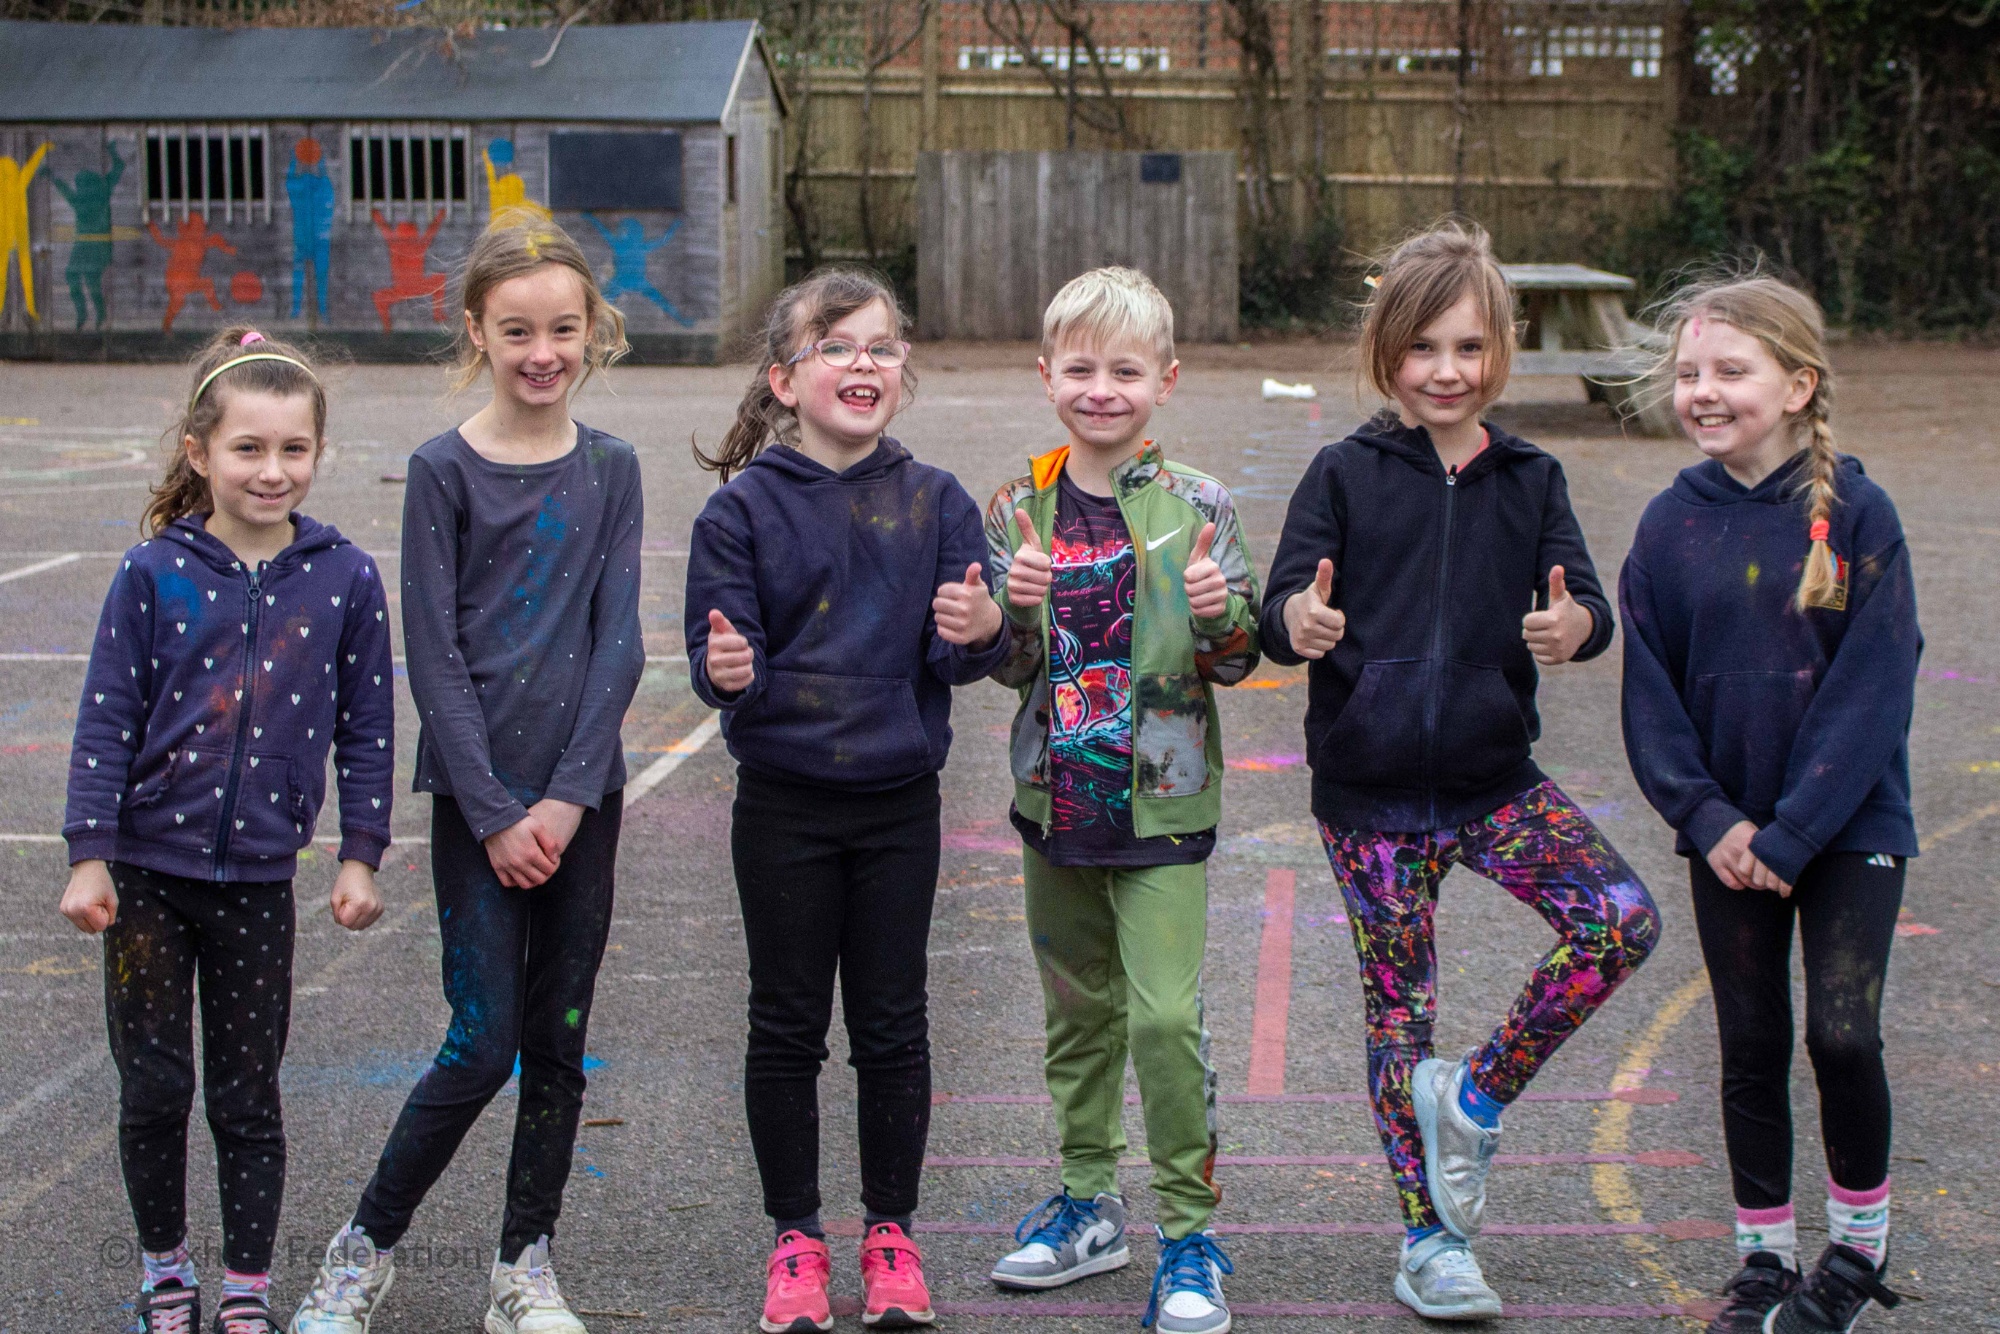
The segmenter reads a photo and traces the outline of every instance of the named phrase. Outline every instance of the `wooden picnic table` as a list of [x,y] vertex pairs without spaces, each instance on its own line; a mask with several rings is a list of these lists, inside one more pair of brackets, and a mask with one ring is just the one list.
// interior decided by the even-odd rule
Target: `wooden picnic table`
[[1670,402],[1657,402],[1645,377],[1659,345],[1659,334],[1629,317],[1624,301],[1638,286],[1628,277],[1578,264],[1502,264],[1501,269],[1520,299],[1525,326],[1513,363],[1513,375],[1579,376],[1592,400],[1608,402],[1620,416],[1650,435],[1672,435],[1677,429]]

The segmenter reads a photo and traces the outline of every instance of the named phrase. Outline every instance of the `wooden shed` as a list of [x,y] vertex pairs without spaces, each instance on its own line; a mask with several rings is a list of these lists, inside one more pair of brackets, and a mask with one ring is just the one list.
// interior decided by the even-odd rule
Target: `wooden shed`
[[206,29],[0,21],[0,357],[139,358],[177,356],[216,327],[238,320],[343,344],[365,359],[429,356],[450,334],[453,267],[497,210],[519,205],[547,211],[585,247],[644,361],[713,362],[750,331],[783,281],[783,102],[758,25],[749,21],[484,31],[448,44],[428,30]]

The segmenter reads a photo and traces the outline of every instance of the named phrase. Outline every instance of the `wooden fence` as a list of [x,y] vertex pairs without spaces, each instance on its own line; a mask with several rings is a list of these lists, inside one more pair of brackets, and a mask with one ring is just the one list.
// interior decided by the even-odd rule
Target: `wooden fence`
[[[1421,74],[1335,82],[1325,92],[1321,133],[1323,170],[1346,248],[1363,255],[1448,211],[1455,197],[1493,232],[1502,257],[1521,262],[1584,259],[1609,232],[1654,205],[1671,181],[1674,160],[1670,79],[1482,80],[1460,104],[1449,76]],[[922,150],[1028,151],[1062,149],[1070,136],[1064,105],[1037,76],[996,72],[955,79],[927,79],[919,72],[883,70],[867,89],[858,74],[815,70],[808,98],[791,123],[795,199],[812,217],[822,256],[891,260],[917,242],[916,159]],[[1246,104],[1232,75],[1190,73],[1132,79],[1119,88],[1131,143],[1077,126],[1076,148],[1246,152]],[[1282,89],[1269,113],[1286,117],[1289,91]],[[1279,194],[1289,188],[1289,174],[1279,169],[1272,178]],[[1462,164],[1453,148],[1462,118],[1465,147]]]
[[1041,313],[1061,285],[1084,270],[1110,263],[1135,266],[1154,278],[1175,308],[1177,336],[1194,342],[1235,339],[1238,320],[1236,162],[1234,153],[1040,152],[925,152],[917,159],[918,312],[925,338],[1030,339],[1040,335]]

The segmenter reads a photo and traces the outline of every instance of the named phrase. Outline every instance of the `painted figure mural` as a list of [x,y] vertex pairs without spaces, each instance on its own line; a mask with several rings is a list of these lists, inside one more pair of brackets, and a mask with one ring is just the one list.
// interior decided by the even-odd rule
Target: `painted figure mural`
[[625,219],[614,232],[591,212],[584,215],[612,248],[614,271],[602,286],[603,295],[612,302],[625,293],[635,293],[653,301],[671,318],[684,327],[692,327],[693,321],[683,316],[649,279],[648,262],[652,252],[666,245],[680,228],[682,219],[675,219],[659,237],[649,241],[644,237],[643,226],[637,219]]
[[113,257],[111,199],[126,167],[115,140],[106,142],[111,164],[106,172],[79,170],[68,184],[58,177],[51,178],[54,187],[69,204],[75,219],[74,238],[65,269],[65,277],[74,307],[78,331],[84,329],[90,308],[95,308],[95,327],[102,329],[107,317],[102,278]]
[[293,160],[287,170],[285,186],[291,207],[293,231],[292,318],[300,317],[303,305],[306,265],[312,264],[316,309],[319,319],[328,320],[328,289],[330,265],[330,243],[336,205],[336,189],[324,163],[322,146],[314,138],[301,138],[294,147]]
[[552,219],[552,214],[545,206],[528,198],[524,178],[514,170],[515,148],[511,140],[497,139],[489,143],[483,153],[489,200],[489,227],[503,221],[507,213],[518,211],[524,212],[544,221]]
[[203,296],[212,312],[221,309],[213,280],[202,272],[208,250],[215,249],[233,257],[237,251],[226,239],[208,230],[206,221],[200,214],[191,214],[183,220],[171,240],[163,234],[157,222],[149,220],[147,226],[154,241],[168,251],[165,274],[168,303],[162,325],[163,332],[170,332],[188,297],[197,294]]
[[46,142],[34,151],[24,166],[10,156],[0,156],[0,314],[4,314],[7,292],[7,281],[10,264],[18,257],[25,311],[31,320],[38,320],[32,269],[27,189],[51,146]]
[[373,220],[387,247],[391,276],[391,285],[374,291],[373,299],[385,333],[392,331],[391,307],[400,302],[430,297],[434,323],[445,320],[444,296],[447,282],[446,275],[426,271],[427,252],[446,217],[442,210],[436,211],[428,228],[420,233],[413,221],[405,220],[391,225],[378,210],[371,210]]

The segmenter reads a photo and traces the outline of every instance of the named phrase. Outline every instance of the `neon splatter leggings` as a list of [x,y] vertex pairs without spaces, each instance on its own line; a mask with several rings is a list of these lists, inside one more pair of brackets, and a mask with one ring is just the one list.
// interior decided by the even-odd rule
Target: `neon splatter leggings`
[[1348,911],[1364,994],[1373,1114],[1396,1182],[1406,1226],[1427,1228],[1439,1222],[1425,1184],[1422,1144],[1410,1089],[1416,1063],[1431,1056],[1436,1009],[1436,968],[1433,917],[1441,881],[1454,863],[1494,880],[1546,919],[1559,935],[1498,1028],[1472,1056],[1471,1077],[1481,1091],[1503,1104],[1513,1101],[1554,1052],[1650,953],[1660,934],[1660,919],[1646,888],[1588,818],[1550,782],[1545,782],[1480,820],[1427,834],[1320,829]]

